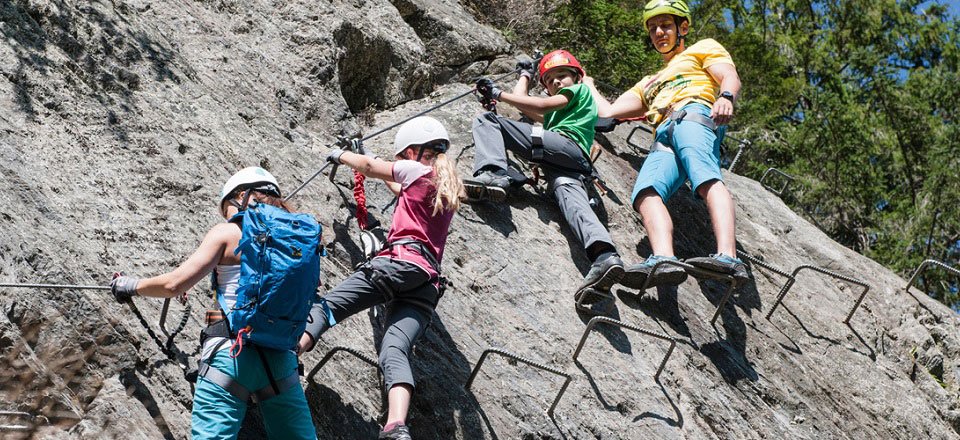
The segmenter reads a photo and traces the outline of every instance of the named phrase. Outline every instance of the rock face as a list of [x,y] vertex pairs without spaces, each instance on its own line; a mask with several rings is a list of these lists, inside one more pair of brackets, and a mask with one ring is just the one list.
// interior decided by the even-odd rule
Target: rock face
[[[957,438],[960,430],[958,318],[948,308],[904,288],[907,282],[874,262],[836,244],[751,179],[726,173],[738,207],[738,240],[742,250],[785,273],[807,263],[868,282],[870,291],[848,327],[842,323],[861,289],[814,271],[803,271],[769,320],[764,318],[787,279],[773,270],[751,264],[754,281],[737,289],[713,328],[709,320],[725,289],[721,283],[691,279],[676,289],[651,290],[644,296],[618,287],[610,317],[678,340],[658,384],[652,378],[667,348],[665,342],[602,324],[587,339],[577,363],[571,358],[590,316],[575,312],[571,295],[589,266],[553,202],[527,187],[512,194],[509,206],[467,205],[455,218],[443,266],[452,283],[415,355],[414,370],[419,382],[411,414],[415,439],[545,438]],[[0,165],[0,280],[104,285],[115,269],[144,277],[172,269],[193,250],[206,230],[219,220],[213,203],[224,180],[242,166],[264,165],[290,189],[321,167],[325,145],[341,133],[371,132],[470,88],[450,79],[467,78],[510,50],[496,31],[475,22],[457,3],[433,1],[108,1],[16,0],[0,3]],[[0,412],[0,436],[7,438],[188,438],[192,391],[182,369],[195,364],[202,313],[211,300],[204,282],[190,292],[186,327],[168,343],[159,324],[162,302],[138,297],[132,306],[118,304],[103,290],[0,289]],[[382,412],[377,370],[341,351],[304,381],[319,438],[375,438]],[[333,288],[360,259],[349,176],[342,171],[334,184],[320,178],[297,195],[297,204],[323,221],[330,257],[324,261],[324,288]],[[625,144],[628,126],[608,135],[598,167],[613,192],[603,199],[603,213],[624,259],[635,263],[650,252],[639,218],[629,207],[629,192],[643,156]],[[667,204],[674,217],[677,253],[682,258],[711,254],[714,244],[705,206],[684,189]],[[302,358],[309,373],[335,345],[375,358],[378,319],[372,312],[353,317],[327,333],[319,347]],[[468,98],[435,112],[451,132],[460,171],[467,174],[472,164],[470,124],[480,108]],[[501,348],[572,375],[552,420],[545,414],[564,381],[560,377],[491,354],[468,392],[463,387],[483,350]],[[383,184],[366,183],[371,214],[389,224],[390,197]],[[369,141],[368,147],[388,156],[393,131]],[[241,437],[265,436],[254,410]],[[166,330],[176,327],[186,308],[172,304]]]

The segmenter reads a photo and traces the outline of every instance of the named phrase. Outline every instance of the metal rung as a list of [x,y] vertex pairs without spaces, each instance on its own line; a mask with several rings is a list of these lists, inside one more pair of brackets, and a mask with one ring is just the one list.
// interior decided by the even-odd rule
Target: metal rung
[[742,155],[746,148],[750,147],[753,144],[748,140],[743,140],[735,138],[731,136],[725,136],[725,138],[729,139],[738,143],[739,147],[733,159],[728,167],[728,171],[733,172],[735,167],[738,163]]
[[592,329],[599,323],[604,323],[631,330],[649,336],[670,342],[670,346],[659,367],[654,376],[654,380],[658,381],[661,374],[676,345],[676,340],[670,336],[650,331],[607,317],[602,316],[598,316],[593,318],[589,321],[578,345],[573,355],[573,360],[576,361]]
[[[791,176],[775,168],[771,167],[764,172],[759,182],[763,187],[777,195],[778,197],[782,197],[784,192],[787,190],[790,185],[794,181],[794,177]],[[779,191],[770,186],[765,183],[766,178],[772,173],[782,176],[785,180],[783,185]]]
[[[613,300],[614,298],[613,294],[609,292],[606,292],[590,288],[591,292],[585,292],[575,303],[577,310],[588,314],[598,314],[598,312],[587,306],[582,302],[590,296],[598,296],[602,298],[601,300],[595,302],[601,302],[607,300]],[[599,313],[611,313],[616,303],[611,303],[607,308]]]
[[338,352],[343,351],[348,353],[377,369],[379,375],[380,371],[379,363],[356,350],[348,347],[341,346],[337,346],[330,349],[313,369],[308,373],[307,378],[308,381],[312,381],[315,374]]
[[728,283],[728,289],[720,301],[710,322],[714,325],[727,301],[732,294],[736,285],[735,278],[731,275],[707,270],[679,261],[665,259],[661,259],[655,264],[640,291],[640,297],[642,298],[649,286],[650,281],[660,266],[665,265],[671,265],[683,268],[687,273],[692,275],[696,278],[703,278],[712,279]]
[[742,251],[738,251],[738,256],[740,256],[756,265],[769,270],[774,273],[787,278],[791,278],[791,275],[787,273],[783,270],[747,253]]
[[571,375],[558,370],[500,349],[491,348],[484,351],[479,359],[477,364],[472,371],[464,388],[469,391],[473,382],[489,354],[497,354],[533,367],[566,378],[561,388],[547,412],[548,416],[553,419],[555,409],[572,379]]
[[862,281],[839,274],[820,267],[809,265],[801,265],[794,270],[785,284],[780,291],[774,304],[766,316],[768,320],[773,313],[780,304],[787,293],[795,282],[797,274],[802,270],[807,269],[815,271],[852,284],[858,285],[864,288],[863,292],[859,296],[856,302],[843,322],[847,325],[854,314],[861,304],[870,287],[869,285]]
[[639,151],[644,154],[649,154],[649,148],[640,145],[633,142],[632,139],[634,135],[638,130],[643,131],[649,134],[654,134],[653,129],[648,126],[644,123],[637,123],[634,127],[629,134],[626,140],[627,144],[631,147]]
[[960,276],[960,270],[953,267],[949,266],[942,262],[935,260],[929,259],[922,262],[916,269],[905,287],[905,291],[909,292],[910,287],[914,285],[913,284],[918,275],[931,265],[940,267],[959,276]]

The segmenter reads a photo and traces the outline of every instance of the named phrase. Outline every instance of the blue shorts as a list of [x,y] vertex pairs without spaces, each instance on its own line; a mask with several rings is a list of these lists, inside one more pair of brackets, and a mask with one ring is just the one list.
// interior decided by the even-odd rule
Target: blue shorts
[[[682,121],[678,124],[669,119],[660,124],[656,131],[656,141],[673,146],[673,152],[659,150],[649,153],[638,174],[631,198],[631,205],[635,204],[638,195],[648,188],[653,188],[664,201],[668,200],[689,177],[694,191],[702,184],[715,180],[723,181],[720,169],[720,146],[727,126],[720,126],[715,132],[700,123],[689,121]],[[689,113],[699,113],[709,117],[711,109],[702,103],[690,103],[681,108]],[[671,138],[668,133],[668,128],[676,124]]]

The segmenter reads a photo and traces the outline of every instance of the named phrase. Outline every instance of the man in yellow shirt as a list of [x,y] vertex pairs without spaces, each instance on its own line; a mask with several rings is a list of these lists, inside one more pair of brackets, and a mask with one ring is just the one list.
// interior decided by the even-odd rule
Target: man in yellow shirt
[[583,82],[590,87],[598,106],[599,116],[617,118],[645,117],[656,126],[655,142],[638,175],[632,196],[633,208],[641,214],[653,252],[644,262],[627,267],[621,284],[639,289],[650,276],[650,286],[679,284],[688,277],[681,267],[664,264],[652,275],[653,266],[662,259],[676,260],[672,240],[673,224],[665,203],[688,178],[696,194],[706,201],[717,243],[717,253],[710,256],[687,259],[688,264],[733,275],[739,282],[750,278],[744,264],[736,257],[735,222],[735,206],[720,173],[720,146],[726,127],[734,113],[734,107],[741,85],[735,66],[728,52],[716,40],[706,39],[687,47],[685,39],[691,24],[691,13],[683,0],[651,0],[644,8],[643,20],[655,49],[661,54],[665,66],[657,73],[647,76],[611,104],[595,88],[592,78],[586,77]]

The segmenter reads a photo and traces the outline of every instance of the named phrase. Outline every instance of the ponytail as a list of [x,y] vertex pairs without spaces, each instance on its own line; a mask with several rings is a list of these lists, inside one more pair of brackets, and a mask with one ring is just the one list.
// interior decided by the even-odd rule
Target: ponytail
[[433,166],[435,174],[434,179],[434,184],[436,189],[433,207],[433,215],[437,215],[442,211],[455,211],[459,209],[461,197],[465,196],[465,190],[454,163],[443,152],[436,155]]
[[294,212],[294,208],[291,204],[280,197],[272,194],[259,191],[255,189],[252,191],[251,200],[254,200],[260,203],[268,204],[285,210],[289,212]]

